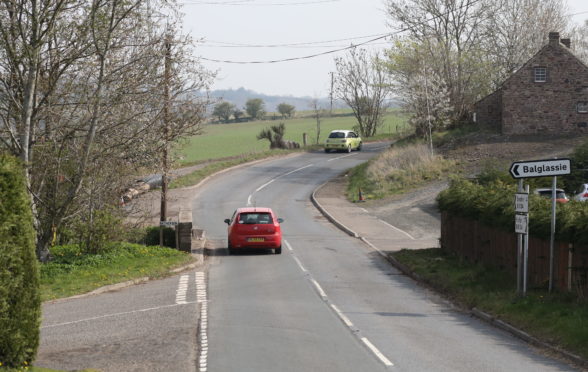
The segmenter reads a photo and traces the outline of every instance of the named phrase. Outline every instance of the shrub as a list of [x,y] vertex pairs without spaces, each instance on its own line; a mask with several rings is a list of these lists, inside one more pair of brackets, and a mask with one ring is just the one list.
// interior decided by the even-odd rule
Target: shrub
[[[149,227],[145,229],[145,234],[142,243],[148,246],[155,246],[160,244],[160,227]],[[176,236],[174,228],[164,227],[163,230],[163,245],[167,247],[176,248]]]
[[39,344],[40,304],[38,264],[35,253],[35,236],[29,198],[25,188],[25,182],[22,168],[16,159],[7,155],[0,154],[0,364],[10,367],[22,366],[25,362],[30,364],[34,359]]

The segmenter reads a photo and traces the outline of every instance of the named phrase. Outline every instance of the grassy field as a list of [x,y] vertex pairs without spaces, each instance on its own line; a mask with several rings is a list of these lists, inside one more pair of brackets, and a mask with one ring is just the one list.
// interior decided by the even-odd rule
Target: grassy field
[[[185,144],[177,149],[180,159],[180,166],[197,163],[203,161],[237,156],[265,151],[269,149],[269,142],[265,140],[257,140],[256,136],[262,129],[279,124],[280,120],[273,121],[261,121],[227,124],[210,124],[205,126],[203,134],[188,139]],[[299,142],[302,146],[303,138],[303,133],[307,133],[308,145],[316,144],[317,129],[315,120],[311,118],[296,118],[282,121],[287,125],[284,139]],[[384,123],[378,132],[379,136],[391,137],[407,130],[407,116],[399,110],[394,110],[385,116]],[[335,129],[351,129],[356,123],[354,116],[321,117],[321,129],[318,143],[323,143],[329,132]]]
[[586,332],[588,319],[588,307],[586,301],[565,293],[548,293],[544,290],[530,290],[525,298],[516,297],[515,280],[500,269],[469,263],[438,248],[420,250],[404,250],[391,254],[399,261],[407,266],[429,284],[454,301],[469,309],[474,307],[491,314],[521,329],[538,338],[577,354],[584,358],[588,358],[588,332]]

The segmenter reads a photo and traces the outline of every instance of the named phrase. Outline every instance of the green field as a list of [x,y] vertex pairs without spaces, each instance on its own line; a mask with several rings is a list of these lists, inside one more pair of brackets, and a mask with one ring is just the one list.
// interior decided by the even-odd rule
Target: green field
[[[217,159],[264,151],[269,149],[269,142],[265,140],[257,140],[256,136],[262,129],[279,124],[280,120],[273,121],[261,121],[227,124],[209,124],[205,126],[203,134],[188,139],[184,145],[177,149],[180,159],[180,165],[191,164],[212,159]],[[311,118],[296,118],[282,121],[287,125],[284,139],[299,142],[302,146],[303,138],[303,133],[307,133],[308,139],[307,145],[316,144],[317,129],[315,120]],[[407,128],[407,116],[398,110],[394,110],[385,116],[384,124],[378,131],[378,135],[394,136],[400,132],[404,132]],[[319,138],[319,143],[323,142],[330,131],[336,129],[352,129],[356,122],[354,116],[321,117],[321,130]]]

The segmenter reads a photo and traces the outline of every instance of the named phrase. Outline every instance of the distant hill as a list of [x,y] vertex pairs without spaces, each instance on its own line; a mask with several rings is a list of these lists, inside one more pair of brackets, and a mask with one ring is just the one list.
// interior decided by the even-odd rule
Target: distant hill
[[[211,97],[212,97],[232,103],[244,111],[244,107],[247,100],[254,98],[259,98],[264,101],[266,111],[271,112],[277,111],[277,106],[281,103],[286,103],[295,106],[297,111],[306,111],[311,109],[310,105],[313,99],[312,97],[275,96],[267,95],[243,88],[240,88],[235,90],[231,89],[227,90],[215,90],[210,92]],[[330,100],[327,98],[318,98],[320,106],[324,109],[328,109],[330,106]],[[342,108],[346,106],[334,101],[333,108]]]
[[[304,97],[284,96],[273,96],[255,92],[242,87],[238,89],[216,90],[210,92],[210,96],[217,99],[229,102],[235,105],[239,108],[245,111],[244,107],[247,100],[254,98],[259,98],[264,101],[266,111],[271,112],[277,112],[277,106],[281,103],[286,103],[295,106],[296,111],[307,111],[311,110],[311,103],[314,98],[308,96]],[[330,99],[328,98],[317,98],[319,105],[322,109],[330,109]],[[340,100],[333,100],[333,109],[348,108],[346,104]],[[391,99],[390,101],[391,107],[399,107],[401,103],[397,100]]]

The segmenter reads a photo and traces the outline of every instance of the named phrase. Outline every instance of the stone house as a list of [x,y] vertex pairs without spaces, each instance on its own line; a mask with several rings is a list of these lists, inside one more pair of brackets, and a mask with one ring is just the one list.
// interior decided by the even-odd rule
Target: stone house
[[481,125],[495,128],[505,134],[581,133],[588,132],[588,67],[570,51],[570,39],[560,39],[559,33],[550,31],[548,43],[494,92],[474,104],[474,121]]

